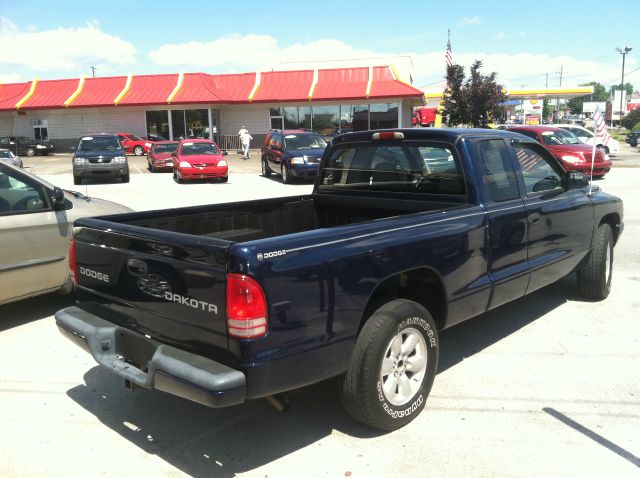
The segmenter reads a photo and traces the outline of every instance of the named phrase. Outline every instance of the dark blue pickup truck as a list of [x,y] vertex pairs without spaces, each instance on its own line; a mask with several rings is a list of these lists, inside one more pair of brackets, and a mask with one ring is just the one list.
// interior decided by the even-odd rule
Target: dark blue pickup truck
[[611,287],[613,247],[623,230],[623,202],[593,186],[581,172],[565,172],[557,160],[537,142],[515,133],[485,130],[408,129],[360,132],[336,137],[325,151],[312,195],[126,214],[77,220],[70,258],[77,283],[77,305],[55,314],[60,331],[130,385],[160,390],[216,408],[264,397],[281,406],[280,393],[337,376],[341,379],[341,397],[347,411],[359,421],[383,430],[397,429],[415,418],[424,407],[437,370],[440,331],[577,272],[579,290],[589,299],[606,299]]

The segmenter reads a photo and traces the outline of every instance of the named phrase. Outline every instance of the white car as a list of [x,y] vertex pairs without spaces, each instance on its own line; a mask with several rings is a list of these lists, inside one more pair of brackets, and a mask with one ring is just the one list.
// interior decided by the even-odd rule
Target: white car
[[22,168],[23,167],[23,163],[21,158],[8,149],[0,149],[0,160],[6,163],[11,164],[17,167]]
[[[594,145],[594,133],[586,128],[573,124],[558,124],[553,126],[565,129],[565,130],[569,131],[575,135],[585,144]],[[601,142],[602,138],[599,138],[599,142],[596,142],[596,146],[601,148],[608,154],[614,156],[618,154],[620,149],[620,143],[616,140],[610,137],[606,145]]]
[[35,176],[4,162],[0,162],[0,305],[6,303],[54,291],[70,292],[73,288],[69,264],[69,252],[72,236],[73,221],[81,217],[130,212],[129,208],[113,202],[88,197],[78,192],[64,191]]

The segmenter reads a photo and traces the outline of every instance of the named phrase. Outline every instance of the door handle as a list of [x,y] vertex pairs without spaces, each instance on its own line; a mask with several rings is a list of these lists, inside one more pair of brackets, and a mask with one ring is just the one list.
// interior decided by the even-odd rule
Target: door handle
[[539,223],[541,219],[541,215],[538,213],[533,213],[528,216],[528,220],[529,224],[535,224]]

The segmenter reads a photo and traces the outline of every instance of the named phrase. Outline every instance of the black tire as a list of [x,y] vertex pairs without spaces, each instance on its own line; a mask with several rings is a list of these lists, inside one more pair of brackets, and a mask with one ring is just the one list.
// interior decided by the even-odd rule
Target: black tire
[[265,157],[262,157],[261,166],[262,164],[262,176],[265,177],[270,177],[272,173],[268,166],[267,161]]
[[588,299],[599,300],[605,299],[609,294],[611,289],[613,258],[613,236],[612,229],[608,223],[601,224],[596,232],[596,236],[586,264],[581,268],[577,272],[578,289],[581,295]]
[[182,184],[183,182],[183,181],[178,175],[177,171],[174,168],[173,177],[174,179],[177,183]]
[[282,163],[281,166],[281,172],[282,180],[284,184],[291,184],[292,180],[289,170],[286,164]]
[[220,178],[220,182],[225,183],[229,182],[228,181],[228,176],[224,177],[222,177]]
[[138,145],[134,147],[133,151],[136,156],[142,156],[144,153],[144,149],[143,147]]
[[124,183],[129,183],[130,181],[130,174],[128,173],[124,174],[126,175],[121,176],[121,182]]
[[637,139],[631,139],[629,142],[629,143],[631,147],[635,147],[639,144],[638,143]]
[[35,156],[36,152],[37,151],[33,148],[29,147],[30,148],[27,148],[25,152],[26,156],[31,157]]
[[[439,342],[434,320],[426,309],[415,302],[403,299],[397,299],[382,306],[367,320],[357,338],[356,345],[340,390],[341,400],[346,411],[355,419],[369,426],[386,431],[390,431],[403,427],[417,417],[424,407],[436,374],[439,351]],[[392,344],[398,340],[405,346],[410,339],[415,342],[409,353],[398,348],[398,353],[394,352]],[[406,367],[412,362],[414,368],[420,363],[420,358],[424,362],[419,370],[410,370]],[[407,398],[400,396],[403,387]],[[383,364],[388,373],[384,375]]]
[[73,179],[74,185],[81,185],[82,183],[82,178],[78,176],[74,173],[73,175]]
[[152,173],[156,173],[157,171],[157,170],[153,165],[152,163],[148,161],[148,170]]

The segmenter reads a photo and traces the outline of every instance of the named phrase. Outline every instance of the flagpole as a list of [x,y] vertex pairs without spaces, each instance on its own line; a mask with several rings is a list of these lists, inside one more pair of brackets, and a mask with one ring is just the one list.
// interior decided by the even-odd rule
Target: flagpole
[[[589,189],[588,196],[591,197],[592,193],[593,173],[597,142],[598,135],[597,137],[598,125],[598,119],[597,117],[594,125],[594,132],[592,152],[591,164]],[[597,105],[593,115],[596,116],[600,114],[598,110],[599,108]]]

